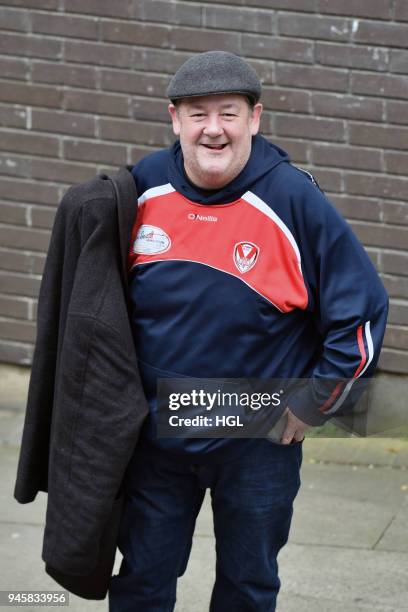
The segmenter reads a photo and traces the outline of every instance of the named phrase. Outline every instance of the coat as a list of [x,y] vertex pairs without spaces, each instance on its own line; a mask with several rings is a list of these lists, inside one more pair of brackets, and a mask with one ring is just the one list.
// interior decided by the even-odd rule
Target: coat
[[68,190],[57,209],[39,295],[36,344],[33,359],[19,462],[14,494],[19,503],[33,502],[39,490],[48,493],[42,555],[48,573],[62,586],[83,598],[102,599],[106,596],[113,566],[123,498],[121,489],[124,474],[138,439],[148,409],[139,374],[131,327],[126,268],[126,262],[132,228],[137,212],[137,197],[135,181],[128,168],[123,167],[112,179],[103,174]]

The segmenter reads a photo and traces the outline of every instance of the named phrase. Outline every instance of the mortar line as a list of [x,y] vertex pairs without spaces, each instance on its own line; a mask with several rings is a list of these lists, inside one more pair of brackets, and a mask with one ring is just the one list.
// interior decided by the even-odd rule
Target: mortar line
[[391,518],[390,520],[381,533],[379,537],[372,547],[372,550],[376,550],[376,548],[384,536],[386,532],[394,521],[397,515],[398,514],[394,514]]

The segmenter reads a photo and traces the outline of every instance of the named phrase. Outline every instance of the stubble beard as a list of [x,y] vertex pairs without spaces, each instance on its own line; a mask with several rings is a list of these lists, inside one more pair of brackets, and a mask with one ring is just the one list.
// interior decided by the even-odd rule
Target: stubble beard
[[185,170],[190,180],[199,187],[205,189],[220,189],[235,179],[245,166],[250,156],[250,148],[237,159],[232,158],[232,163],[228,166],[219,168],[217,165],[212,166],[213,170],[211,168],[211,162],[205,168],[204,164],[200,164],[199,160],[195,158],[194,163],[189,167],[185,162]]

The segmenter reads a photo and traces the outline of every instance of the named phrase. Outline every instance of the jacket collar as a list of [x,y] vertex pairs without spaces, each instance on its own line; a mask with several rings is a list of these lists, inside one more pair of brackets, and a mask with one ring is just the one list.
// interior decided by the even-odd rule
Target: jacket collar
[[126,287],[127,281],[127,260],[129,247],[133,225],[137,214],[137,194],[135,181],[131,171],[132,166],[124,166],[119,169],[117,173],[110,178],[115,191],[118,216],[119,238],[120,244],[123,279]]

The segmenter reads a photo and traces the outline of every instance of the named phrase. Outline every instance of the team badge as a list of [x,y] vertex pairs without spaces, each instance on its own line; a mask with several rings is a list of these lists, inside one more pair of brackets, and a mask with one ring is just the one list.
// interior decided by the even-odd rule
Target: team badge
[[253,268],[258,258],[260,250],[259,247],[252,243],[248,242],[241,242],[236,244],[234,248],[234,252],[233,256],[234,262],[238,270],[242,273],[246,273]]
[[133,244],[133,252],[137,254],[142,254],[149,255],[162,253],[170,249],[171,243],[170,238],[164,230],[158,227],[146,224],[140,226]]

